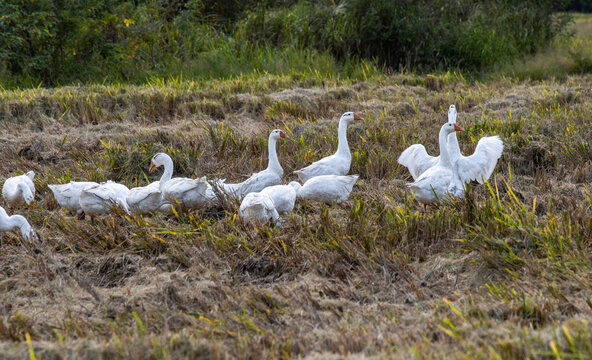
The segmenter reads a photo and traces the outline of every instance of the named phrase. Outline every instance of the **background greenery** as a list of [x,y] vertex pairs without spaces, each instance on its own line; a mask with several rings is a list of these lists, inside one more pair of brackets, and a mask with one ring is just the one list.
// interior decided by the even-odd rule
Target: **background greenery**
[[566,28],[569,17],[555,12],[560,9],[590,10],[586,2],[560,0],[528,1],[476,0],[399,1],[379,0],[369,2],[362,0],[334,1],[251,1],[175,0],[171,1],[141,0],[128,1],[120,0],[5,0],[0,5],[0,81],[5,88],[33,86],[55,86],[80,82],[121,82],[144,83],[152,77],[219,78],[254,72],[280,74],[318,70],[349,77],[356,75],[362,58],[382,71],[399,71],[403,70],[430,71],[452,68],[475,73],[530,53],[542,47]]

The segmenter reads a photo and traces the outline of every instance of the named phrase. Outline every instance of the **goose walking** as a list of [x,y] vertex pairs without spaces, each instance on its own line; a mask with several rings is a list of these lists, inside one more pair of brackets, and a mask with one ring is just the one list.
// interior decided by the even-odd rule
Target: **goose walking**
[[349,124],[355,120],[363,120],[363,118],[353,112],[345,112],[340,119],[338,129],[338,148],[336,153],[321,159],[302,169],[294,171],[298,176],[301,182],[305,183],[310,179],[316,176],[325,175],[346,175],[349,171],[351,163],[351,154],[348,143],[347,136],[347,129]]
[[415,198],[421,203],[425,205],[438,202],[444,197],[453,178],[453,168],[447,146],[447,138],[450,133],[457,131],[463,131],[463,129],[455,123],[445,123],[441,128],[439,135],[439,141],[440,155],[436,164],[425,171],[412,183],[407,184],[408,188],[415,192]]
[[[33,239],[37,239],[37,235],[28,222],[23,216],[19,215],[15,215],[9,216],[4,208],[0,207],[0,232],[12,231],[18,229],[24,239],[31,243]],[[0,239],[1,241],[1,234]]]
[[12,208],[20,206],[24,204],[29,205],[34,201],[35,187],[33,181],[32,181],[35,175],[34,171],[30,171],[25,174],[8,178],[4,183],[2,190],[2,195],[8,206]]

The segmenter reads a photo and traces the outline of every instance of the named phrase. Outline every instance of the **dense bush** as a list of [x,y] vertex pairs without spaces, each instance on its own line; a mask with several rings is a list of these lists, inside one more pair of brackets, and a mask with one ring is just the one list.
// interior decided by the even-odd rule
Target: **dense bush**
[[250,41],[258,43],[266,42],[279,46],[291,43],[330,51],[339,58],[358,57],[374,58],[391,67],[433,68],[454,67],[477,69],[526,53],[530,53],[545,43],[564,28],[567,22],[566,15],[556,15],[555,11],[563,5],[564,1],[531,1],[421,0],[375,0],[370,3],[366,0],[346,0],[336,5],[332,2],[302,2],[289,9],[284,8],[269,12],[261,11],[250,13],[240,26],[239,34]]
[[141,82],[152,76],[176,76],[205,77],[230,76],[250,71],[286,71],[295,62],[312,69],[319,58],[326,64],[327,53],[346,64],[352,59],[367,58],[396,69],[403,68],[428,69],[454,67],[478,69],[521,54],[531,52],[546,42],[565,27],[565,19],[554,15],[554,10],[565,3],[561,0],[525,1],[495,0],[480,1],[474,0],[385,0],[301,1],[173,0],[169,1],[151,0],[5,0],[0,3],[0,81],[4,87],[42,84],[52,86],[71,82],[108,81]]

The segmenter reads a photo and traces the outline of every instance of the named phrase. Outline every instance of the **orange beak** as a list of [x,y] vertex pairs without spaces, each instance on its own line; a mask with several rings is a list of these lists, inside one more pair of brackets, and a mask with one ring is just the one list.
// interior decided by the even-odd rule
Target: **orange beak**
[[287,135],[282,131],[280,131],[280,137],[283,138],[287,138]]
[[149,170],[150,173],[154,171],[156,168],[155,164],[151,161],[150,165]]
[[362,117],[355,113],[354,114],[354,120],[364,120]]
[[30,210],[33,210],[35,207],[35,203],[33,200],[29,205]]
[[454,126],[455,131],[464,131],[464,129],[455,123]]

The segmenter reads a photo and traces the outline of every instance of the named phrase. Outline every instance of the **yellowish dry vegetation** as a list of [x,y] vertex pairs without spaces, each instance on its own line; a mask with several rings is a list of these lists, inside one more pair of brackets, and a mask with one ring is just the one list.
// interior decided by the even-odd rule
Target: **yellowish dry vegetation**
[[[148,86],[95,86],[1,92],[0,101],[2,144],[0,172],[4,176],[35,169],[38,207],[21,210],[44,239],[30,247],[15,234],[4,234],[0,256],[0,358],[21,359],[30,354],[24,335],[30,334],[33,351],[41,359],[76,358],[363,358],[460,358],[587,358],[591,356],[592,274],[591,253],[592,215],[589,183],[592,178],[592,133],[588,130],[592,115],[592,77],[572,75],[563,81],[525,82],[507,79],[474,84],[453,73],[435,77],[403,75],[373,78],[363,82],[334,79],[299,80],[296,76],[248,78],[209,83],[165,82]],[[346,208],[300,202],[283,227],[250,229],[237,220],[232,206],[176,216],[131,217],[105,216],[93,224],[73,218],[57,207],[46,184],[74,180],[118,180],[130,186],[143,185],[161,175],[147,173],[149,158],[158,151],[167,151],[174,159],[176,176],[220,176],[239,181],[266,164],[266,138],[270,129],[283,128],[290,138],[277,144],[286,182],[295,178],[291,172],[335,150],[337,119],[346,110],[356,111],[366,119],[348,130],[353,159],[351,172],[361,174]],[[468,131],[458,136],[464,153],[470,153],[481,136],[499,134],[507,146],[488,187],[474,186],[466,198],[425,212],[406,192],[404,184],[411,176],[395,162],[403,148],[420,141],[433,154],[437,153],[437,133],[452,102],[459,108],[458,122]]]

